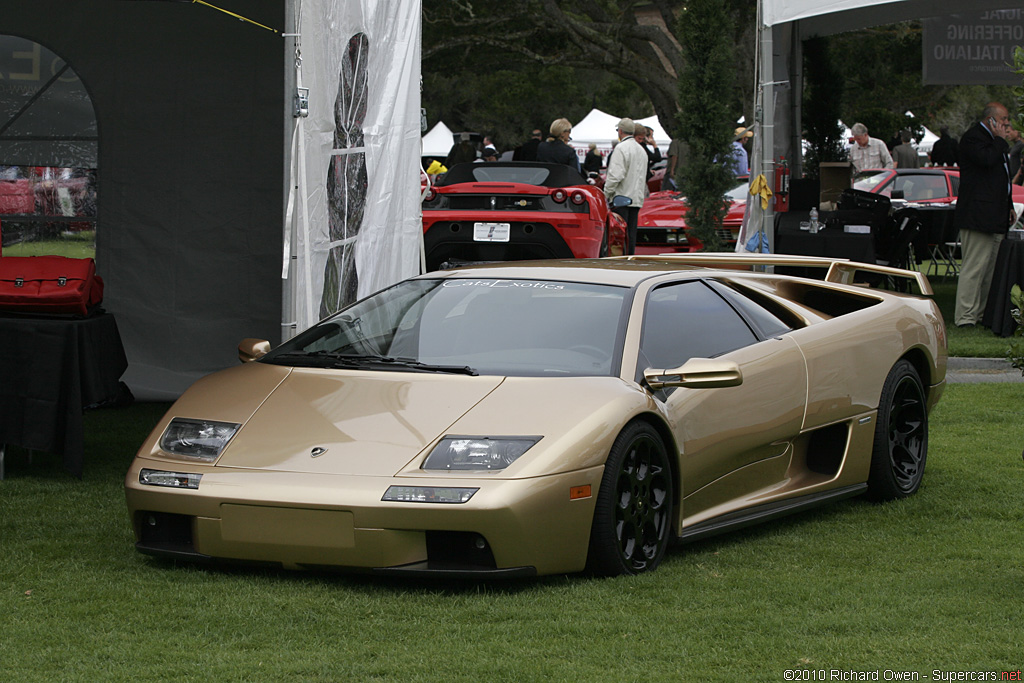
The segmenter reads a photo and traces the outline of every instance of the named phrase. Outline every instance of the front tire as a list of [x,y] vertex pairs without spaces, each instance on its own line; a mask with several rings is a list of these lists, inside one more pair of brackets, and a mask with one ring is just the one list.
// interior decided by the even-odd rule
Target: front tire
[[909,361],[901,360],[891,370],[884,383],[878,410],[867,495],[874,500],[893,500],[907,497],[917,492],[923,477],[927,453],[928,435],[927,404],[922,381],[915,368]]
[[596,504],[586,568],[592,573],[601,576],[637,574],[654,570],[662,559],[669,542],[673,501],[673,476],[665,446],[656,430],[648,423],[640,421],[629,424],[617,438],[607,460]]

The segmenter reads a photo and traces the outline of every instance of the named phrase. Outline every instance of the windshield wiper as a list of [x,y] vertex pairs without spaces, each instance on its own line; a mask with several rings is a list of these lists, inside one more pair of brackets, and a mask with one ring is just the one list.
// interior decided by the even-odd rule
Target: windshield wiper
[[476,377],[479,373],[473,368],[468,366],[429,364],[411,359],[377,355],[356,355],[325,350],[309,352],[290,352],[277,355],[274,360],[285,359],[290,361],[302,359],[306,359],[314,366],[327,366],[339,368],[404,369],[421,372],[435,372],[440,373],[463,374]]

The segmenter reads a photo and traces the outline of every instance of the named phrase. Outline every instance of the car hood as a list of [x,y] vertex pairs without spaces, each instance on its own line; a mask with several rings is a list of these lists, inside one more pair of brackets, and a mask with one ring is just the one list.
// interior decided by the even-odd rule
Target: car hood
[[681,198],[660,197],[656,198],[652,194],[644,203],[640,211],[638,221],[641,226],[668,227],[685,227],[685,216],[687,208]]
[[275,388],[234,437],[217,462],[217,467],[226,467],[311,473],[378,476],[392,476],[447,430],[457,420],[501,384],[504,378],[491,376],[481,377],[388,372],[330,371],[296,368]]
[[[681,195],[668,192],[653,193],[645,202],[639,213],[638,224],[642,227],[685,228],[687,223],[685,219],[688,209]],[[726,228],[741,224],[746,202],[744,199],[730,199],[728,209],[724,221]]]

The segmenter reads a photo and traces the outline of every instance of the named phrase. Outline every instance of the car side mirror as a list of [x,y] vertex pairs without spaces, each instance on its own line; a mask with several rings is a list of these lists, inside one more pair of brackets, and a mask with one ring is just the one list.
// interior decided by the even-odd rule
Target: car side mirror
[[890,194],[890,199],[896,200],[897,199],[905,199],[905,194],[904,190],[893,190]]
[[251,338],[244,338],[238,346],[238,357],[241,363],[245,363],[254,361],[266,355],[271,349],[269,341]]
[[632,205],[632,200],[628,196],[620,195],[616,195],[611,202],[611,206],[614,208],[620,208]]
[[657,369],[649,368],[644,371],[644,379],[653,391],[668,387],[705,388],[716,388],[742,385],[742,373],[738,364],[732,361],[718,359],[692,358],[680,367],[672,369]]

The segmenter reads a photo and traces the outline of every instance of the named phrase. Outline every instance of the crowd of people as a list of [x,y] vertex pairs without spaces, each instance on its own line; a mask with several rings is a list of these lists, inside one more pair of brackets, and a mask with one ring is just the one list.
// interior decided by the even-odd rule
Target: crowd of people
[[[958,140],[951,136],[948,126],[940,127],[940,137],[934,142],[928,159],[933,166],[955,166],[959,168],[959,187],[953,221],[959,235],[961,258],[953,322],[959,327],[968,328],[981,324],[992,281],[999,245],[1017,219],[1012,200],[1012,186],[1024,184],[1024,143],[1019,132],[1011,125],[1007,108],[996,101],[985,106],[979,121],[970,127]],[[855,140],[848,151],[855,171],[879,168],[919,168],[920,157],[911,143],[911,132],[905,129],[898,132],[891,147],[881,140],[871,137],[864,124],[858,123],[851,128]]]
[[[912,144],[912,132],[908,129],[899,130],[888,143],[870,136],[867,127],[861,123],[857,123],[852,127],[853,143],[849,148],[849,157],[855,171],[884,168],[920,168],[924,156]],[[941,126],[939,138],[933,143],[931,151],[926,156],[931,166],[959,166],[958,139],[951,136],[949,126]],[[1024,142],[1019,131],[1011,127],[1007,130],[1005,138],[1009,146],[1007,153],[1012,184],[1024,185],[1024,172],[1022,162],[1024,155]]]
[[[980,323],[987,299],[998,245],[1016,219],[1011,200],[1011,185],[1024,183],[1024,140],[1010,124],[1007,109],[999,103],[988,104],[981,119],[957,141],[944,125],[928,159],[934,166],[960,166],[960,187],[954,222],[960,232],[962,262],[956,297],[955,325],[968,328]],[[617,122],[612,150],[607,159],[604,192],[614,210],[622,216],[627,225],[626,255],[635,253],[638,215],[647,195],[652,166],[663,159],[651,129],[626,117]],[[534,129],[529,139],[507,155],[518,161],[538,161],[568,165],[582,174],[599,174],[605,161],[592,142],[582,162],[571,143],[572,124],[564,117],[552,121],[546,138],[540,129]],[[920,168],[920,158],[909,129],[898,130],[891,145],[870,135],[867,127],[858,121],[851,129],[853,138],[848,154],[854,171],[887,168]],[[491,138],[484,136],[482,150],[478,153],[469,133],[462,133],[459,141],[453,145],[444,165],[450,167],[455,163],[496,161],[500,156]],[[722,162],[737,176],[749,175],[749,155],[743,143],[748,143],[753,133],[742,127],[735,130],[730,152]],[[673,140],[666,155],[668,160],[662,189],[675,189],[675,177],[681,155],[681,141]]]

